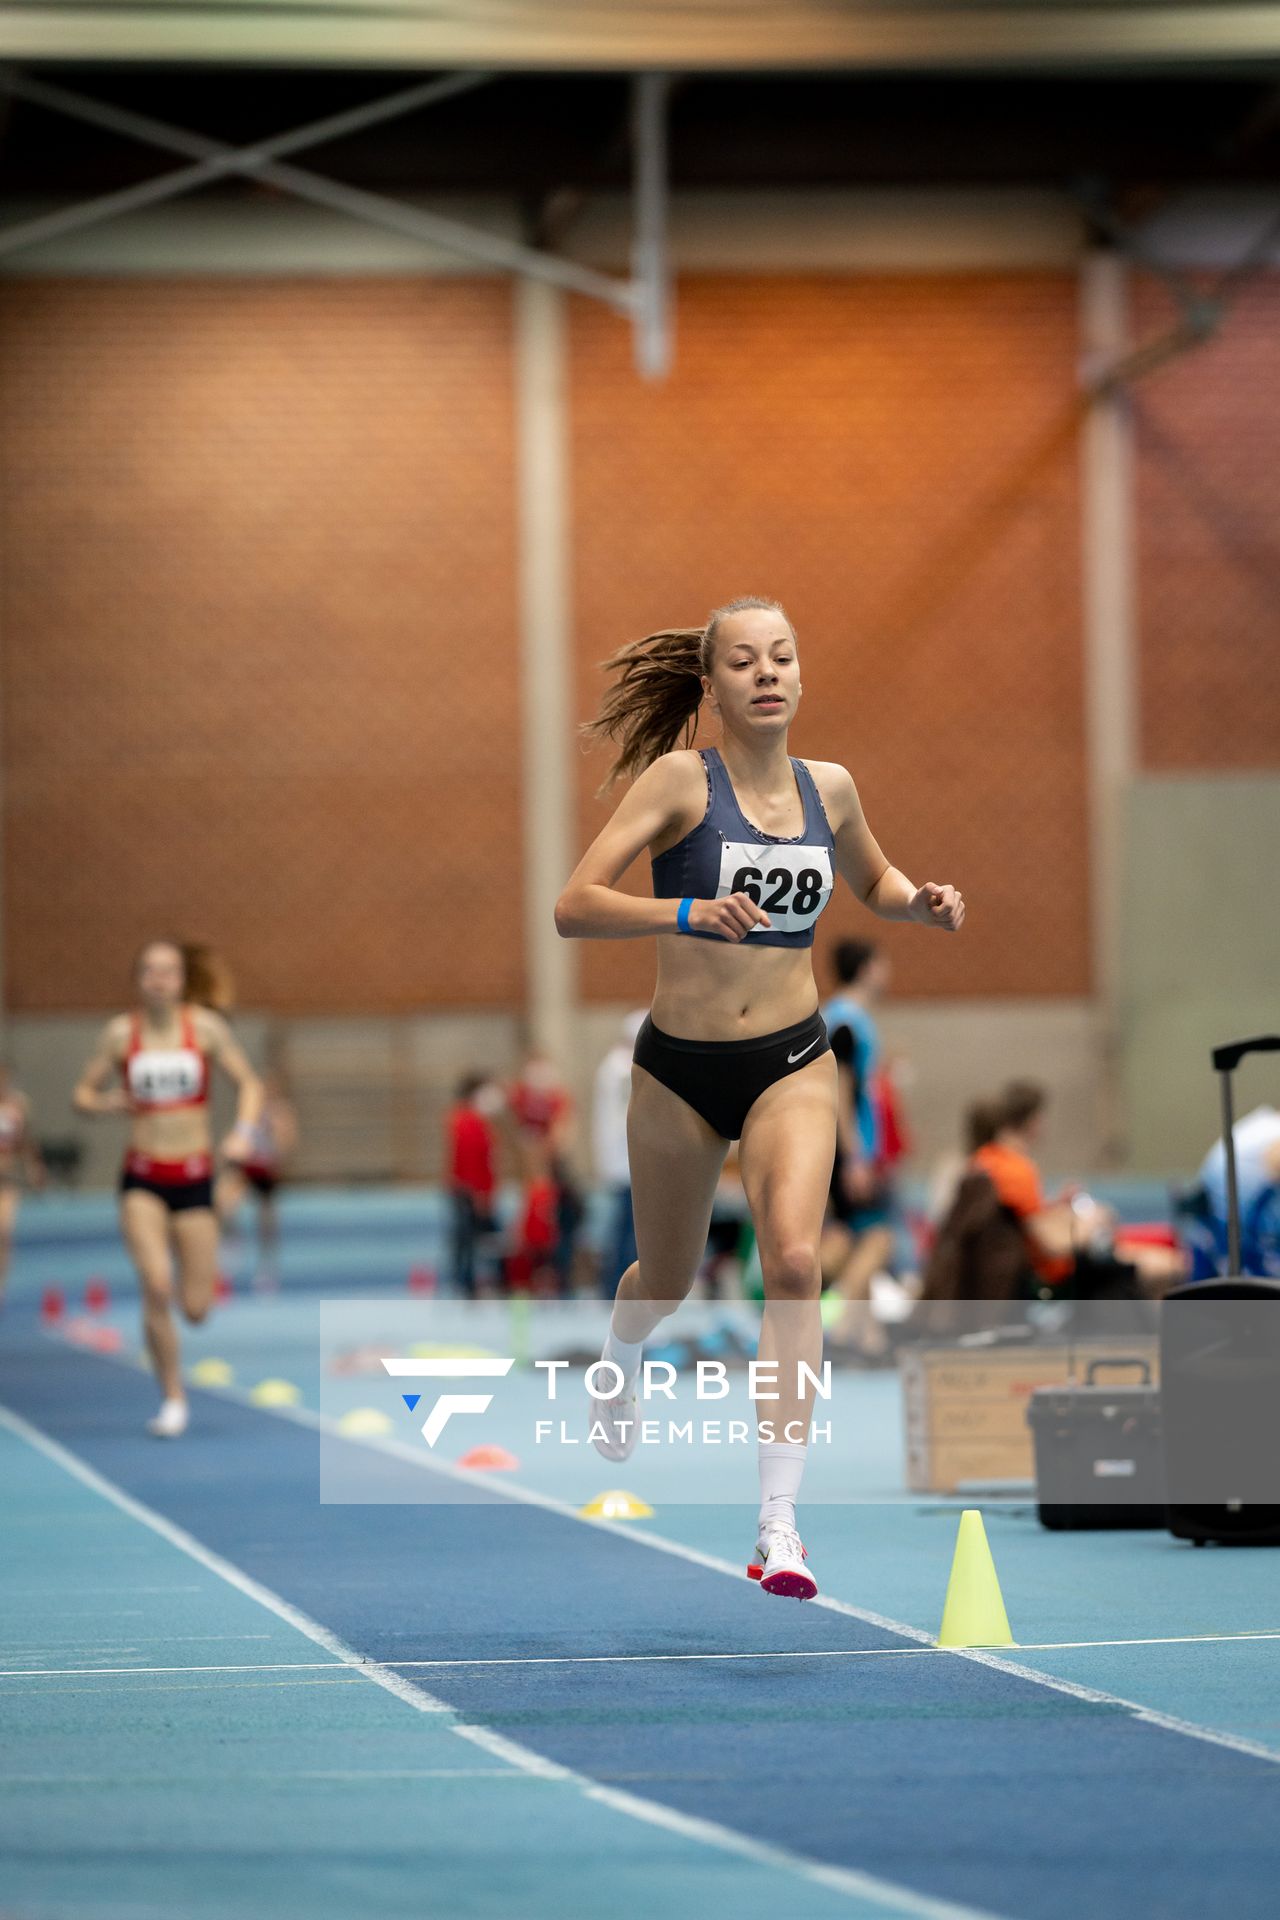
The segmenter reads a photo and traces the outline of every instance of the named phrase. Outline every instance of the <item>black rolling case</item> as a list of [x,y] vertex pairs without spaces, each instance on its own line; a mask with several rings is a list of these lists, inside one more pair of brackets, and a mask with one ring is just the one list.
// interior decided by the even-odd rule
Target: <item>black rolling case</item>
[[[1030,1396],[1026,1415],[1033,1434],[1038,1518],[1050,1530],[1161,1528],[1167,1524],[1159,1390],[1151,1384],[1151,1368],[1145,1357],[1094,1359],[1087,1367],[1085,1383],[1036,1388]],[[1140,1369],[1140,1384],[1098,1385],[1095,1378],[1102,1368]]]
[[1168,1525],[1175,1536],[1195,1543],[1280,1545],[1280,1282],[1240,1275],[1240,1222],[1233,1135],[1232,1074],[1242,1058],[1253,1052],[1280,1051],[1280,1036],[1266,1036],[1213,1049],[1213,1066],[1220,1076],[1227,1177],[1229,1277],[1181,1286],[1166,1296],[1161,1317],[1161,1376]]

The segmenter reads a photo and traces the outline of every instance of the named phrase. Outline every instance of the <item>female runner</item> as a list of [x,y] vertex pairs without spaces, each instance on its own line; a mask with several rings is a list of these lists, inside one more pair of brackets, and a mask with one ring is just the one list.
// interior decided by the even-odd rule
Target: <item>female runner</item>
[[238,1211],[250,1189],[256,1197],[258,1261],[252,1285],[259,1290],[275,1290],[280,1285],[279,1264],[280,1225],[277,1195],[290,1157],[297,1151],[298,1130],[295,1110],[286,1093],[283,1075],[271,1069],[262,1075],[262,1105],[243,1158],[227,1165],[215,1186],[215,1209],[221,1231],[232,1231]]
[[30,1106],[26,1095],[14,1084],[9,1066],[0,1061],[0,1302],[4,1296],[18,1214],[21,1179],[24,1171],[28,1182],[35,1189],[44,1183],[44,1163],[38,1147],[30,1132]]
[[[157,940],[142,950],[135,969],[140,1009],[109,1021],[74,1093],[76,1111],[94,1116],[127,1112],[131,1117],[129,1144],[120,1181],[122,1237],[140,1276],[146,1344],[162,1390],[162,1405],[147,1427],[156,1437],[177,1437],[187,1429],[188,1410],[171,1307],[176,1273],[178,1297],[185,1317],[193,1325],[205,1319],[213,1299],[216,1274],[217,1230],[212,1191],[213,1162],[209,1107],[210,1062],[217,1062],[239,1090],[237,1120],[221,1151],[234,1164],[249,1157],[262,1099],[260,1084],[222,1016],[202,1003],[215,986],[202,952]],[[106,1082],[118,1073],[124,1086],[108,1089]]]
[[[777,1364],[777,1394],[757,1435],[761,1501],[754,1574],[767,1592],[809,1599],[818,1591],[796,1529],[795,1510],[809,1431],[811,1388],[800,1386],[798,1362],[821,1365],[819,1245],[835,1150],[837,1079],[810,961],[815,925],[839,874],[876,916],[958,931],[964,904],[952,885],[914,885],[888,863],[867,826],[853,780],[841,765],[788,758],[788,733],[801,693],[795,634],[777,602],[742,597],[715,611],[704,629],[669,629],[623,649],[606,664],[619,675],[589,733],[612,738],[621,748],[610,776],[635,775],[634,783],[574,872],[556,905],[556,925],[566,938],[660,937],[653,1008],[636,1041],[628,1137],[639,1258],[620,1283],[603,1356],[621,1375],[621,1391],[594,1405],[592,1437],[605,1458],[623,1460],[635,1446],[638,1377],[644,1340],[689,1291],[705,1247],[714,1190],[730,1141],[740,1139],[739,1169],[759,1243],[766,1301],[758,1357]],[[645,847],[652,858],[653,900],[623,894],[616,884]],[[687,749],[703,704],[722,726],[722,746],[700,752]]]

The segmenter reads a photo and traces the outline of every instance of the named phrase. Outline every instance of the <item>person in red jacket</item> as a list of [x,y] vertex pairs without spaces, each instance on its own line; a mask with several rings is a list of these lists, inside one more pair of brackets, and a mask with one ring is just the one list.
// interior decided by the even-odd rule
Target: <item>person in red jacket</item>
[[446,1122],[446,1155],[445,1178],[450,1204],[450,1264],[455,1285],[464,1296],[475,1297],[477,1276],[476,1259],[479,1240],[493,1231],[493,1212],[496,1189],[495,1163],[498,1138],[490,1115],[500,1099],[484,1075],[470,1073],[459,1082]]

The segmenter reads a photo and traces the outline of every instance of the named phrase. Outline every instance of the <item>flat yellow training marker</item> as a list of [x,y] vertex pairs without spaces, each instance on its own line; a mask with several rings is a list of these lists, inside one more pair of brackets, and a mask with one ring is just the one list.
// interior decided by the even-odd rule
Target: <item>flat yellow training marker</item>
[[256,1405],[267,1407],[293,1405],[300,1400],[300,1391],[294,1384],[283,1379],[269,1378],[260,1382],[251,1390],[250,1399]]
[[348,1411],[339,1419],[338,1428],[341,1433],[352,1436],[372,1436],[390,1432],[392,1424],[388,1416],[380,1409],[362,1408]]
[[233,1383],[233,1368],[224,1360],[213,1358],[206,1358],[199,1361],[191,1368],[190,1377],[194,1384],[209,1387],[225,1387]]
[[937,1644],[941,1647],[990,1647],[1015,1646],[980,1511],[965,1510],[961,1517]]
[[409,1346],[409,1357],[431,1359],[466,1359],[499,1357],[494,1349],[472,1344],[458,1344],[419,1343]]
[[624,1490],[610,1490],[602,1493],[579,1509],[579,1513],[585,1517],[616,1519],[634,1519],[652,1517],[654,1509],[636,1496]]

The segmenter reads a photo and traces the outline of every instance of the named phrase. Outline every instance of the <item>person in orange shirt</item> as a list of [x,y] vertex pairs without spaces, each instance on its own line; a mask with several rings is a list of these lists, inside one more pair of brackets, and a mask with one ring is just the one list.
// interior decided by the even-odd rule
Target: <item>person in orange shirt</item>
[[1017,1217],[1027,1245],[1028,1257],[1039,1280],[1048,1287],[1059,1288],[1074,1274],[1076,1247],[1110,1236],[1116,1219],[1112,1210],[1067,1190],[1051,1203],[1044,1198],[1039,1171],[1031,1152],[1040,1139],[1046,1096],[1043,1089],[1032,1082],[1012,1081],[996,1104],[994,1137],[973,1152],[969,1165],[989,1175],[1001,1204]]

